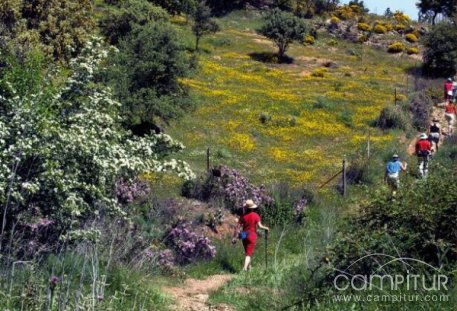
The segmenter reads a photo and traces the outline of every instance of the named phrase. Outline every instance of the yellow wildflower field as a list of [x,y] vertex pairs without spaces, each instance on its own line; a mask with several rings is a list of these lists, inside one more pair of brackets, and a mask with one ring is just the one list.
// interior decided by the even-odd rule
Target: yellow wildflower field
[[[289,64],[265,63],[255,55],[270,54],[275,52],[274,46],[243,23],[227,23],[221,18],[222,31],[203,40],[202,46],[206,52],[200,54],[198,74],[181,82],[187,86],[198,101],[197,109],[171,125],[169,131],[172,136],[182,141],[187,147],[182,156],[198,172],[203,172],[206,167],[206,149],[210,147],[212,164],[225,164],[236,168],[256,182],[267,184],[286,181],[294,187],[313,187],[325,180],[340,168],[343,156],[352,154],[366,144],[368,130],[371,130],[371,143],[373,150],[395,140],[391,134],[385,134],[369,125],[377,118],[382,108],[393,103],[394,89],[404,87],[406,79],[406,70],[415,64],[409,57],[397,58],[359,44],[340,42],[335,46],[327,44],[331,39],[323,35],[312,45],[292,44],[287,54],[295,60]],[[224,45],[215,44],[224,39]]]

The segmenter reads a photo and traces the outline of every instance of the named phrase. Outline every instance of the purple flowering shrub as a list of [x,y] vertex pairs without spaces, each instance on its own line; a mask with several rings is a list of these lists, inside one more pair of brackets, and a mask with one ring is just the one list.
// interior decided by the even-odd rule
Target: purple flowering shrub
[[252,199],[258,206],[269,206],[273,204],[273,198],[268,193],[264,185],[256,186],[250,183],[248,179],[240,174],[237,170],[224,166],[218,166],[212,170],[212,172],[203,183],[200,187],[195,186],[195,191],[200,193],[194,193],[194,197],[200,198],[206,200],[213,198],[222,198],[225,202],[227,207],[233,211],[237,211],[245,200]]
[[[180,223],[171,229],[166,236],[165,244],[174,251],[174,261],[179,264],[188,264],[200,260],[206,260],[214,258],[216,254],[216,247],[212,243],[210,239],[191,230],[189,223]],[[162,266],[172,261],[172,252],[165,252],[159,256],[159,262],[162,261]]]
[[124,204],[128,204],[131,203],[137,199],[145,197],[149,194],[151,190],[148,183],[139,179],[140,178],[136,178],[130,181],[121,179],[116,182],[115,189],[116,194],[119,201]]

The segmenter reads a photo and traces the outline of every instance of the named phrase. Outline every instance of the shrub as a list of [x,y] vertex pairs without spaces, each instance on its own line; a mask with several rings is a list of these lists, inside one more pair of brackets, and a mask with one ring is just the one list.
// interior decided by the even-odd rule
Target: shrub
[[360,43],[364,43],[368,41],[369,40],[368,36],[364,35],[362,35],[358,38],[358,42]]
[[354,127],[353,126],[353,114],[352,112],[348,110],[345,110],[341,112],[337,119],[341,122],[346,126],[350,128]]
[[312,77],[324,78],[326,74],[328,71],[328,69],[326,68],[318,68],[314,70],[313,70],[311,74]]
[[262,124],[266,124],[267,122],[271,121],[272,118],[271,115],[265,112],[262,112],[259,117],[259,119]]
[[190,223],[180,223],[174,227],[164,235],[164,242],[166,245],[174,250],[175,255],[172,257],[170,250],[166,253],[162,252],[159,256],[159,264],[160,262],[160,257],[166,263],[162,263],[162,265],[169,264],[174,260],[180,264],[188,264],[200,260],[206,260],[214,258],[216,254],[216,247],[213,246],[210,239],[202,235],[192,231]]
[[388,52],[393,53],[398,53],[403,52],[406,48],[406,47],[403,43],[399,42],[394,42],[388,46]]
[[339,25],[341,21],[338,17],[334,16],[332,16],[330,20],[330,24],[333,26],[337,26]]
[[408,25],[409,24],[411,20],[409,16],[400,11],[396,11],[394,14],[394,18],[398,24]]
[[400,33],[404,32],[404,31],[406,28],[407,27],[403,24],[396,24],[394,27],[395,30]]
[[187,194],[189,197],[193,197],[205,200],[219,198],[223,200],[228,208],[234,212],[238,212],[243,202],[248,199],[252,199],[256,204],[267,208],[273,203],[273,199],[269,195],[263,185],[259,186],[252,185],[247,178],[242,176],[237,170],[224,166],[216,166],[201,183],[195,182],[197,183],[188,182],[182,192]]
[[433,76],[451,76],[456,73],[457,63],[457,27],[446,23],[441,23],[433,27],[432,31],[425,36],[424,43],[425,48],[424,53],[424,69],[427,74]]
[[338,45],[338,41],[334,39],[331,39],[327,44],[330,46],[337,46]]
[[364,31],[370,31],[372,29],[370,25],[366,23],[358,23],[358,26],[357,26],[359,30]]
[[355,18],[357,16],[357,12],[353,9],[355,9],[355,6],[354,8],[348,5],[344,5],[340,7],[335,11],[335,16],[343,20],[347,20]]
[[413,124],[416,129],[421,130],[426,130],[428,126],[428,123],[431,117],[431,112],[433,108],[433,103],[432,99],[423,92],[418,92],[420,93],[415,94],[411,101],[410,105],[410,109],[413,117]]
[[374,32],[378,34],[386,34],[387,32],[387,28],[380,24],[377,24],[373,29]]
[[308,45],[314,45],[315,41],[315,37],[314,37],[311,35],[306,35],[305,38],[304,43]]
[[325,97],[318,97],[316,102],[313,104],[313,108],[318,109],[331,109],[335,108],[335,102],[333,102],[329,100]]
[[415,47],[412,47],[407,49],[407,54],[411,55],[414,54],[419,54],[419,49]]
[[395,129],[393,128],[399,129],[406,130],[411,127],[411,122],[408,113],[403,110],[400,106],[390,106],[383,108],[377,121],[377,126],[383,129]]
[[408,42],[414,43],[418,41],[418,39],[414,34],[410,33],[405,36],[405,37]]

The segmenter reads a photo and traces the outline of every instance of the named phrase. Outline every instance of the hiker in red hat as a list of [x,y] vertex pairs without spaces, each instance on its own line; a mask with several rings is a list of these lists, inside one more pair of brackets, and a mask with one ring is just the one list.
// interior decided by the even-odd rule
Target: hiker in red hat
[[[260,217],[255,211],[257,205],[251,200],[246,200],[243,206],[244,213],[240,218],[234,232],[232,243],[235,244],[238,236],[242,241],[244,247],[245,253],[245,260],[244,264],[243,271],[251,270],[251,258],[256,244],[257,236],[257,227],[258,227],[264,230],[269,231],[268,227],[262,225]],[[242,231],[238,232],[240,227],[242,227]]]

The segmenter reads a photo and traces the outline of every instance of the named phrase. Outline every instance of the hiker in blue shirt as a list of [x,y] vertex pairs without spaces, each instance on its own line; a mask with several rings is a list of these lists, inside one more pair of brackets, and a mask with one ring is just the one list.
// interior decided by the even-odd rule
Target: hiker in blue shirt
[[399,160],[399,156],[396,154],[394,154],[391,161],[388,162],[386,166],[385,178],[384,179],[385,183],[387,183],[391,191],[391,196],[394,197],[400,185],[400,172],[402,171],[406,171],[407,167],[407,162],[403,163]]

